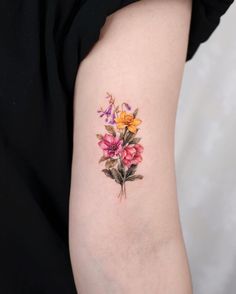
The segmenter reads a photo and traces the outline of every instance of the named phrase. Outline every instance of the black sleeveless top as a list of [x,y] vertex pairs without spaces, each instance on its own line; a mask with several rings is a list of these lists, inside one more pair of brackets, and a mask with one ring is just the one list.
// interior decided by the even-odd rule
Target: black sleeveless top
[[[100,30],[105,22],[106,16],[136,0],[17,0],[13,1],[1,0],[0,5],[0,294],[71,294],[76,293],[69,256],[68,241],[68,204],[72,155],[72,112],[73,90],[78,66],[98,39]],[[233,0],[193,0],[193,10],[187,60],[191,59],[200,43],[206,41],[219,23],[220,17],[231,4]]]

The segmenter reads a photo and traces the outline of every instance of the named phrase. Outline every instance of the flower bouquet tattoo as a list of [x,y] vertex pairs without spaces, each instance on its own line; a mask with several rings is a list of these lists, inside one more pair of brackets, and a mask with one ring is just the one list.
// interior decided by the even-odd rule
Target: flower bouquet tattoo
[[108,105],[105,111],[102,107],[97,111],[100,117],[105,119],[105,128],[107,132],[103,135],[101,134],[97,134],[97,138],[99,139],[98,146],[103,150],[103,154],[98,163],[105,162],[105,169],[102,170],[106,176],[112,179],[122,187],[118,196],[119,199],[126,198],[126,188],[125,183],[128,181],[134,181],[139,179],[143,179],[143,175],[137,175],[136,172],[138,164],[142,161],[143,146],[139,143],[141,138],[137,137],[138,127],[142,121],[137,117],[138,109],[132,111],[130,105],[125,102],[120,105],[116,105],[115,99],[111,94],[107,93]]

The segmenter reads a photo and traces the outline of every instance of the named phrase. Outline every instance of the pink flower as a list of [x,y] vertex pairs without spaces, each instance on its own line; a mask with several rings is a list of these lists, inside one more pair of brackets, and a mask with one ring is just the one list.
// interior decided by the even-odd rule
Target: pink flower
[[121,157],[124,164],[126,166],[129,168],[132,164],[136,165],[142,161],[142,157],[141,154],[143,151],[143,146],[139,144],[134,144],[136,145],[129,145],[127,146],[123,149]]
[[114,136],[110,134],[105,134],[102,140],[98,142],[98,144],[103,150],[103,152],[104,156],[108,157],[112,157],[117,156],[121,153],[123,140],[119,139],[119,138]]

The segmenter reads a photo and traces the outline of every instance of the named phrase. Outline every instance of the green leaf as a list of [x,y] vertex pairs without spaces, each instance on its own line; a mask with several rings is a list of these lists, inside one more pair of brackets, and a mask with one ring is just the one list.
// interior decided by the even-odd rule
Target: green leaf
[[105,164],[106,169],[107,168],[111,168],[114,167],[118,160],[119,159],[113,159],[111,158],[107,160]]
[[125,133],[121,132],[120,133],[119,139],[123,139],[124,138],[124,134]]
[[110,170],[112,175],[114,179],[117,183],[122,184],[123,182],[123,180],[122,176],[118,170],[114,168],[113,168]]
[[99,163],[100,163],[108,159],[110,157],[102,156],[99,160],[98,164]]
[[133,113],[134,119],[136,117],[138,112],[138,108],[136,108]]
[[141,175],[135,175],[131,176],[130,175],[127,179],[126,177],[126,181],[133,181],[137,179],[143,179],[143,176]]
[[103,135],[99,134],[96,134],[97,138],[100,140],[104,139],[103,138]]
[[137,165],[132,164],[129,168],[126,173],[126,178],[132,175],[134,175],[135,171],[136,173]]
[[112,179],[114,179],[114,178],[110,170],[108,169],[104,169],[101,171],[105,173],[104,174],[108,177]]
[[136,134],[128,131],[127,132],[124,139],[124,144],[126,144],[130,142],[132,139],[133,141],[133,137],[134,138]]
[[133,138],[130,142],[129,140],[129,144],[136,144],[140,142],[141,138],[137,138],[139,137],[135,138]]
[[122,162],[118,164],[117,168],[123,179],[124,177],[125,179],[126,173],[125,168],[123,164],[122,163]]
[[106,130],[111,134],[114,136],[116,136],[116,133],[114,127],[110,125],[105,125]]

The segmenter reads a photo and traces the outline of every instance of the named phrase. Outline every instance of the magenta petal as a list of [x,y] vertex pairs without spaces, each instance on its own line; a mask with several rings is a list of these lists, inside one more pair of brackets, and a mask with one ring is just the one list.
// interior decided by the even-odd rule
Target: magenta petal
[[142,153],[144,149],[142,145],[138,144],[137,144],[134,146],[137,151],[141,153],[141,151]]
[[113,142],[114,137],[113,136],[109,134],[105,134],[103,138],[104,138],[104,139],[108,145],[112,144]]
[[103,154],[105,157],[109,157],[109,155],[108,150],[103,150]]
[[141,158],[138,157],[133,160],[133,164],[137,164],[141,162],[142,161]]
[[124,165],[128,166],[130,164],[129,161],[128,161],[124,159],[123,162]]
[[122,151],[122,145],[119,145],[117,150],[120,152]]
[[122,151],[122,159],[125,158],[127,153],[125,149]]
[[123,148],[118,148],[115,153],[117,155],[119,155],[121,153],[122,149]]
[[134,155],[136,153],[136,149],[134,147],[130,147],[128,151],[128,153],[131,153],[129,154]]
[[127,154],[125,158],[128,160],[132,160],[133,156],[132,156],[129,154]]
[[100,141],[99,140],[98,145],[103,149],[107,149],[108,147],[104,140]]
[[119,137],[112,137],[114,138],[113,142],[117,144],[118,144],[120,140]]

